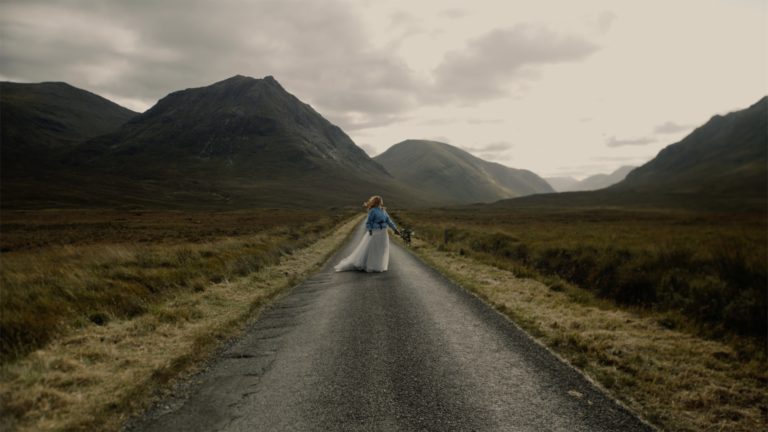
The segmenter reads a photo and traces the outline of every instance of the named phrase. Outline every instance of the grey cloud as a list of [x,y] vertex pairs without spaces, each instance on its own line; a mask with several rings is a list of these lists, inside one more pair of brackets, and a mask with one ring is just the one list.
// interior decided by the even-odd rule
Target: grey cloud
[[384,114],[374,115],[355,113],[336,113],[327,115],[328,120],[339,126],[344,130],[355,131],[366,129],[370,129],[387,126],[396,123],[406,121],[408,117],[397,115]]
[[390,17],[390,29],[399,33],[397,40],[401,41],[408,37],[425,32],[425,30],[420,21],[420,18],[406,12],[401,11],[393,13]]
[[455,98],[467,101],[475,101],[496,98],[507,95],[510,82],[516,79],[530,79],[536,77],[539,67],[548,64],[583,60],[598,49],[596,45],[579,36],[559,34],[542,26],[520,24],[510,28],[493,30],[486,34],[469,42],[464,50],[448,52],[435,70],[435,86],[428,98],[437,101]]
[[[123,101],[155,101],[174,90],[207,85],[237,74],[261,77],[272,74],[291,92],[343,127],[354,130],[379,127],[402,120],[410,109],[418,105],[456,101],[464,103],[503,96],[512,86],[524,87],[541,66],[551,63],[583,60],[598,48],[579,36],[562,35],[542,27],[524,25],[494,30],[469,42],[464,50],[449,52],[434,72],[434,83],[418,77],[390,48],[373,47],[355,6],[339,1],[318,2],[282,0],[224,0],[217,2],[202,0],[131,1],[113,0],[7,0],[0,3],[0,75],[30,81],[61,81]],[[405,36],[419,24],[419,18],[405,14],[391,17],[404,25]],[[458,19],[465,12],[453,10],[442,15]]]
[[514,147],[514,144],[504,141],[496,141],[484,145],[476,146],[465,146],[461,147],[465,150],[481,153],[491,153],[502,152],[510,149]]
[[653,156],[599,156],[591,158],[600,161],[623,162],[644,162],[650,160]]
[[504,119],[493,118],[489,119],[481,118],[468,118],[464,119],[460,118],[436,118],[432,119],[422,120],[413,124],[427,126],[439,126],[458,123],[463,122],[467,124],[476,125],[497,124],[504,123]]
[[669,134],[681,132],[689,130],[694,126],[688,125],[682,125],[675,123],[671,121],[668,121],[655,127],[654,132],[661,134]]
[[616,14],[610,10],[601,12],[593,21],[593,26],[601,33],[605,33],[609,30],[613,23],[616,18]]
[[486,144],[474,146],[459,146],[464,150],[484,159],[499,161],[509,161],[513,158],[507,152],[515,146],[513,144],[505,141],[497,141]]
[[468,119],[467,118],[466,123],[475,125],[488,124],[497,124],[504,123],[504,119],[487,119],[471,118],[473,119]]
[[397,49],[409,38],[416,35],[425,33],[426,31],[421,22],[419,17],[403,11],[398,11],[390,15],[390,21],[389,25],[392,38],[387,46],[387,50],[392,51]]
[[459,19],[470,14],[467,10],[456,8],[452,8],[448,9],[439,12],[439,16],[451,19]]
[[435,136],[433,137],[427,138],[428,140],[440,142],[444,143],[451,144],[451,140],[447,137],[443,136]]
[[325,115],[336,118],[394,116],[415,104],[414,91],[421,87],[405,64],[388,52],[371,47],[364,28],[353,7],[343,2],[302,2],[271,0],[252,2],[241,0],[210,2],[201,0],[152,2],[148,1],[108,1],[86,0],[78,2],[25,0],[4,2],[0,11],[0,29],[3,45],[0,55],[0,75],[18,77],[31,81],[56,80],[123,99],[156,100],[175,90],[206,85],[239,74],[257,77],[273,75],[290,91],[315,106]]
[[451,124],[455,124],[458,120],[454,118],[436,118],[432,119],[428,119],[415,122],[416,125],[425,126],[439,126]]
[[410,28],[414,26],[417,26],[419,21],[417,17],[407,12],[403,11],[397,11],[389,15],[390,24],[390,28],[396,29],[399,28]]
[[633,139],[618,139],[614,136],[612,136],[606,141],[608,147],[634,146],[642,146],[650,144],[656,142],[655,138],[645,137]]
[[514,147],[514,144],[508,142],[502,141],[498,141],[496,142],[490,143],[482,147],[481,146],[481,151],[488,152],[505,151],[510,149]]

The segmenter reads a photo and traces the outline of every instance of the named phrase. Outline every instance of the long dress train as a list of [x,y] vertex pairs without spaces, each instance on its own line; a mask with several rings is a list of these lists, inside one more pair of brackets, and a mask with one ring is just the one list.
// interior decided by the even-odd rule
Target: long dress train
[[389,254],[389,242],[388,231],[385,227],[384,229],[373,229],[371,236],[366,229],[358,245],[350,255],[343,259],[334,267],[336,272],[355,270],[370,272],[383,272],[388,270]]

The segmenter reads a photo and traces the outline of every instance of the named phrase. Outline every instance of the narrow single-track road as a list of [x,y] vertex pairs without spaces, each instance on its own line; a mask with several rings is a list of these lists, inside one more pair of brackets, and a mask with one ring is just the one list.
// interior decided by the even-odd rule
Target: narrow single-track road
[[652,429],[594,387],[587,379],[533,341],[517,327],[474,296],[454,284],[392,241],[389,272],[377,274],[356,272],[334,273],[333,264],[349,253],[364,233],[362,226],[326,266],[263,312],[242,338],[228,348],[188,385],[184,395],[166,400],[132,423],[131,431],[421,431],[646,431]]

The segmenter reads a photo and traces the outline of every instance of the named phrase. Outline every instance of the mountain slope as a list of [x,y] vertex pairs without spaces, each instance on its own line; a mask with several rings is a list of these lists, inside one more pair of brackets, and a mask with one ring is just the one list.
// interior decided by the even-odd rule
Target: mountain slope
[[35,173],[53,163],[58,153],[87,139],[113,131],[138,114],[90,92],[59,82],[49,82],[33,84],[5,82],[0,82],[0,137],[2,144],[2,172],[4,178]]
[[609,174],[598,174],[587,177],[580,181],[570,177],[566,177],[544,178],[557,192],[578,191],[587,191],[596,190],[608,187],[621,181],[636,167],[632,166],[623,166]]
[[379,164],[372,161],[342,130],[325,119],[313,109],[283,89],[274,78],[255,79],[242,76],[236,76],[206,87],[183,90],[171,93],[146,112],[138,116],[117,131],[86,143],[70,156],[70,160],[93,162],[99,165],[115,164],[124,172],[141,176],[166,175],[169,170],[226,172],[231,175],[262,176],[263,171],[253,172],[258,168],[279,175],[285,172],[285,168],[320,169],[327,167],[349,169],[356,172],[369,172],[373,175],[389,176]]
[[64,169],[46,175],[52,188],[39,185],[20,191],[4,187],[4,202],[44,201],[48,205],[125,205],[216,208],[356,205],[372,194],[382,194],[390,198],[388,204],[416,204],[422,201],[400,186],[382,166],[372,160],[339,128],[329,122],[308,105],[289,93],[272,76],[263,79],[235,76],[205,87],[186,89],[169,94],[144,113],[136,116],[112,132],[96,137],[74,147],[60,159]]
[[550,194],[506,200],[498,205],[514,207],[540,206],[553,207],[584,206],[628,206],[702,208],[717,210],[756,210],[765,211],[768,200],[768,97],[764,97],[748,108],[722,116],[717,115],[677,143],[667,146],[654,159],[630,172],[623,181],[600,191]]
[[746,109],[730,113],[724,116],[716,115],[679,142],[666,147],[652,160],[627,175],[626,179],[612,188],[617,191],[643,191],[664,190],[669,192],[719,194],[729,194],[765,196],[766,184],[766,162],[768,158],[768,96]]
[[503,165],[482,160],[461,149],[440,142],[421,140],[406,140],[393,146],[374,159],[385,167],[396,178],[426,197],[431,197],[445,204],[464,204],[478,202],[492,202],[501,199],[537,193],[553,192],[552,188],[542,179],[530,171],[510,168]]
[[630,172],[637,167],[632,166],[623,166],[608,174],[597,174],[586,178],[581,181],[577,190],[596,190],[611,186],[623,180]]

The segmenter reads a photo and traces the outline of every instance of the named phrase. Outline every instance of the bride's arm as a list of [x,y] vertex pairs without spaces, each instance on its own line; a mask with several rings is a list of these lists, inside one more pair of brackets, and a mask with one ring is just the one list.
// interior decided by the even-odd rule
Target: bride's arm
[[391,219],[387,213],[385,213],[385,221],[389,227],[391,227],[396,234],[400,236],[400,232],[398,228],[395,223]]
[[368,231],[369,235],[372,235],[374,212],[371,210],[369,210],[366,222],[366,228]]

